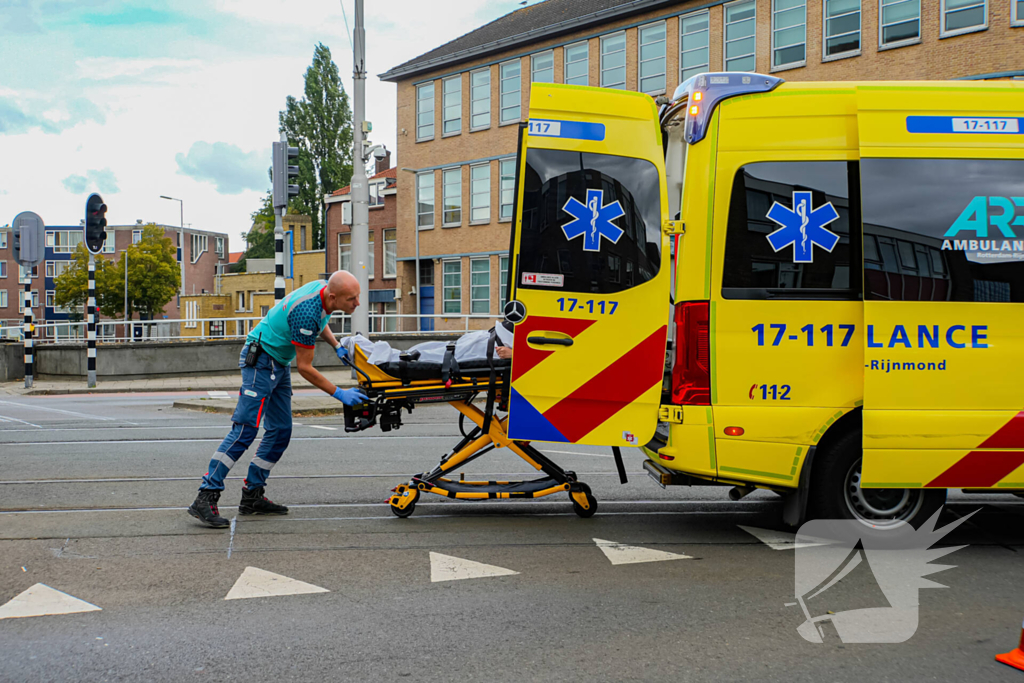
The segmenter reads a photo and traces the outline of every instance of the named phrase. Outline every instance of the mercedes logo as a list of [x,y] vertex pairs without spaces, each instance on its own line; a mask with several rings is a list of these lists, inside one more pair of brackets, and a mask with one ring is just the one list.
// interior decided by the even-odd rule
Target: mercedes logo
[[524,304],[517,300],[512,300],[507,302],[504,308],[504,316],[506,321],[515,324],[522,321],[526,315],[526,309]]

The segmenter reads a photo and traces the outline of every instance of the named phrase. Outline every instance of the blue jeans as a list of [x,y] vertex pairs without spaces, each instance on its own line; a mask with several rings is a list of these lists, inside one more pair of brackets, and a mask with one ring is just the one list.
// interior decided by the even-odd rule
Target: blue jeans
[[246,488],[264,487],[270,471],[280,459],[289,444],[292,430],[290,367],[281,365],[265,352],[260,355],[254,367],[245,366],[244,361],[249,347],[246,343],[239,357],[242,379],[238,402],[232,418],[232,428],[210,460],[208,472],[203,478],[200,490],[224,490],[224,481],[229,471],[254,440],[262,420],[264,428],[263,437],[249,466],[245,483]]

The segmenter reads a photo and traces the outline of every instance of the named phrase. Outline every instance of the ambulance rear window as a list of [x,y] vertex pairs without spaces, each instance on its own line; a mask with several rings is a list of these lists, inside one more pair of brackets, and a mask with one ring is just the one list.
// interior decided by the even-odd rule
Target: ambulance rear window
[[861,161],[864,223],[864,275],[865,299],[875,300],[989,302],[1024,302],[1024,160],[918,159],[869,159]]
[[[625,290],[654,278],[660,269],[660,178],[656,167],[647,160],[599,154],[532,148],[527,150],[521,227],[518,286],[573,292],[606,294]],[[536,275],[553,275],[557,278],[531,278]]]

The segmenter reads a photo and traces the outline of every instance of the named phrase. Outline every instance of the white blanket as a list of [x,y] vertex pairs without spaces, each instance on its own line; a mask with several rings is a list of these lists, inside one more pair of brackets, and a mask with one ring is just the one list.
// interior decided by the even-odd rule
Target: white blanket
[[[352,353],[357,344],[368,357],[369,364],[379,365],[390,362],[397,362],[402,351],[393,348],[385,341],[374,342],[359,334],[341,338],[341,344]],[[456,341],[455,358],[460,362],[471,360],[486,360],[490,330],[481,330],[464,334]],[[418,361],[442,363],[448,342],[438,341],[431,341],[414,345],[409,351],[420,351]],[[513,348],[513,332],[499,323],[496,327],[498,338],[505,347]]]

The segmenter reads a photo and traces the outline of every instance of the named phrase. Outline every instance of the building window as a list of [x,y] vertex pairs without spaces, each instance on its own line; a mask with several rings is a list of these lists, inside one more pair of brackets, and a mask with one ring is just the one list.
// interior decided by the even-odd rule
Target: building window
[[368,259],[368,279],[374,279],[375,271],[375,259],[374,236],[374,231],[368,231],[368,243],[367,247]]
[[[1011,0],[1011,26],[1024,26],[1024,0]],[[0,240],[0,249],[3,243]],[[5,238],[0,237],[2,241]]]
[[515,199],[514,195],[515,173],[515,158],[501,159],[499,163],[500,181],[500,191],[499,220],[511,220],[513,211],[513,206]]
[[[198,309],[198,301],[185,301],[185,318],[190,321],[184,323],[184,327],[188,329],[194,329],[197,327]],[[244,297],[244,293],[239,292],[240,297]]]
[[71,261],[47,261],[45,265],[45,277],[50,278],[56,278],[60,276],[71,267],[72,263]]
[[430,228],[434,227],[434,175],[433,171],[417,174],[417,225],[419,229]]
[[0,278],[7,278],[7,260],[0,260]]
[[649,94],[656,94],[663,93],[666,88],[666,25],[664,21],[641,27],[638,32],[638,79],[640,91]]
[[470,314],[490,314],[490,258],[471,259],[471,301]]
[[772,67],[776,68],[798,66],[806,63],[806,0],[774,0],[773,14]]
[[217,237],[215,243],[215,252],[219,257],[223,257],[225,254],[224,242],[224,238],[220,237]]
[[338,269],[351,272],[351,233],[338,233]]
[[531,81],[541,83],[554,83],[554,75],[553,51],[550,50],[536,54],[531,57]]
[[102,253],[115,253],[116,248],[115,245],[115,233],[113,229],[107,232],[105,240],[102,249]]
[[82,242],[83,234],[83,230],[73,230],[71,231],[47,231],[45,236],[46,242],[46,246],[53,248],[54,253],[70,253],[74,252],[78,244]]
[[34,279],[39,277],[38,272],[38,265],[31,266],[31,273],[29,276],[29,271],[27,271],[25,267],[19,264],[19,281],[23,281],[26,279]]
[[471,181],[471,204],[470,223],[484,223],[490,221],[490,163],[470,167]]
[[422,286],[434,286],[434,265],[432,259],[428,258],[420,259],[420,277],[419,284]]
[[521,102],[520,94],[521,88],[521,64],[519,59],[500,64],[500,123],[505,123],[519,121]]
[[45,295],[45,306],[48,308],[54,308],[55,303],[55,290],[46,290]]
[[5,289],[0,290],[0,308],[8,308],[8,291]]
[[190,236],[191,248],[191,263],[195,264],[208,249],[208,236],[199,234],[192,233]]
[[489,68],[483,70],[470,73],[471,93],[471,131],[490,127],[490,92],[491,84]]
[[892,47],[912,41],[920,40],[920,0],[881,0],[881,17],[879,22],[880,36],[879,42],[881,47]]
[[6,249],[8,244],[8,231],[0,231],[0,249]]
[[443,261],[443,313],[461,313],[461,260]]
[[397,233],[396,229],[384,229],[384,267],[383,278],[393,278],[397,277]]
[[396,332],[398,325],[398,305],[396,301],[392,301],[383,303],[384,311],[384,325],[383,327],[385,332]]
[[447,169],[442,172],[443,188],[443,227],[454,227],[461,224],[461,203],[462,193],[461,189],[462,171],[461,166],[453,169]]
[[725,6],[725,71],[745,71],[752,72],[756,70],[755,48],[756,44],[756,6],[754,0],[746,0]]
[[859,54],[861,46],[861,0],[824,0],[824,47],[823,56],[827,58],[847,55]]
[[625,33],[622,32],[601,37],[600,41],[601,61],[600,65],[601,77],[600,87],[624,89],[626,80]]
[[501,308],[503,309],[507,300],[508,274],[509,258],[506,256],[500,256],[500,290],[499,295]]
[[[245,303],[245,292],[240,290],[237,294],[237,303],[236,312],[245,312],[246,308]],[[193,301],[189,303],[194,303]],[[193,317],[192,315],[188,317]]]
[[942,0],[941,14],[942,18],[942,28],[941,35],[944,37],[987,28],[987,0]]
[[142,238],[142,230],[133,230],[132,235],[132,245],[136,244],[140,242]]
[[368,193],[369,197],[368,202],[368,206],[373,207],[382,206],[384,201],[382,194],[385,186],[385,182],[375,182],[371,183],[368,183]]
[[582,42],[564,47],[564,83],[572,85],[580,85],[585,86],[589,85],[589,48],[587,42]]
[[433,139],[434,135],[434,82],[417,86],[417,126],[416,131],[417,141],[421,141]]
[[455,77],[443,80],[443,135],[455,134],[461,132],[461,120],[462,112],[461,91],[462,79],[460,75]]
[[708,11],[704,11],[680,17],[680,83],[695,75],[709,70],[709,15]]

